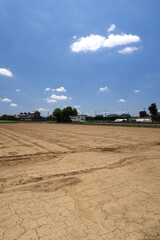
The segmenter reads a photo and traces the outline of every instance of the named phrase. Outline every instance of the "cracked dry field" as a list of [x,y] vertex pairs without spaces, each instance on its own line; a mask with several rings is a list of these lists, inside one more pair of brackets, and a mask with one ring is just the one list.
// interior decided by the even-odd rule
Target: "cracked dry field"
[[18,124],[0,124],[0,239],[5,240],[35,240],[39,239],[44,240],[120,240],[160,240],[160,129],[129,128],[117,127],[74,125],[64,125],[41,123],[20,123]]

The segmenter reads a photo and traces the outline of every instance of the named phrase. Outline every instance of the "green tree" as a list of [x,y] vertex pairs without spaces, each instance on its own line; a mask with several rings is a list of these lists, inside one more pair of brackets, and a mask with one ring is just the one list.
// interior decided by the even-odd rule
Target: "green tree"
[[56,108],[53,112],[53,114],[56,118],[56,121],[59,122],[71,122],[71,117],[73,116],[77,116],[78,114],[77,109],[70,107],[72,106],[69,106],[65,107],[65,108],[61,110],[60,108]]
[[65,122],[70,122],[71,120],[71,118],[69,117],[76,116],[77,116],[78,113],[76,109],[71,107],[72,106],[67,106],[69,107],[65,107],[62,111],[62,121]]
[[140,117],[147,117],[148,115],[146,111],[144,110],[145,111],[140,111],[139,114]]
[[73,110],[73,116],[75,116],[75,118],[78,114],[78,112],[76,108],[71,109]]
[[149,106],[148,110],[149,110],[151,115],[154,116],[156,116],[158,111],[156,104],[157,103],[153,103]]
[[61,119],[62,113],[62,112],[60,108],[56,108],[53,112],[54,117],[55,116],[57,122],[61,122],[62,118]]

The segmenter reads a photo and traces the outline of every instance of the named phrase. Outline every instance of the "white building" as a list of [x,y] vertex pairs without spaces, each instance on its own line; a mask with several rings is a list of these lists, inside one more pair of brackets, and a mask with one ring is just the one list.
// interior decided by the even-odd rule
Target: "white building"
[[136,122],[142,122],[149,123],[153,121],[149,118],[140,118],[136,119]]
[[84,123],[86,120],[87,115],[83,114],[79,114],[79,115],[76,116],[78,117],[71,117],[72,122],[75,122]]

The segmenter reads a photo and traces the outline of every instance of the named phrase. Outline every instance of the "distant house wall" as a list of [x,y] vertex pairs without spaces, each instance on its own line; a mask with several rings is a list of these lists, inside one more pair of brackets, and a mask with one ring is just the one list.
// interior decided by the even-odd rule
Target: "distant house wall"
[[117,119],[113,122],[127,122],[127,119]]
[[87,115],[82,114],[80,115],[76,116],[78,117],[71,117],[72,122],[85,122],[86,120]]
[[40,113],[41,112],[36,111],[35,112],[31,112],[25,113],[27,112],[22,113],[21,112],[18,116],[19,119],[24,120],[31,120],[40,119],[41,118]]
[[39,119],[40,117],[40,112],[36,111],[34,112],[30,112],[30,117],[33,119]]
[[83,122],[81,121],[85,122],[87,115],[81,114],[77,116],[78,121]]
[[153,121],[149,118],[140,118],[136,119],[136,122],[151,122]]

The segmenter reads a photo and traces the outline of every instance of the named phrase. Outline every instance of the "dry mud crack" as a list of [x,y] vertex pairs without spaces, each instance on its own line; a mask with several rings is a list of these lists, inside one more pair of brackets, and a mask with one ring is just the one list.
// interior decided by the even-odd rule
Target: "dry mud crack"
[[26,240],[30,239],[35,240],[39,239],[46,240],[87,240],[103,240],[111,239],[118,240],[160,240],[160,129],[121,128],[117,127],[65,125],[39,123],[35,124],[30,123],[26,124],[0,124],[0,240]]

